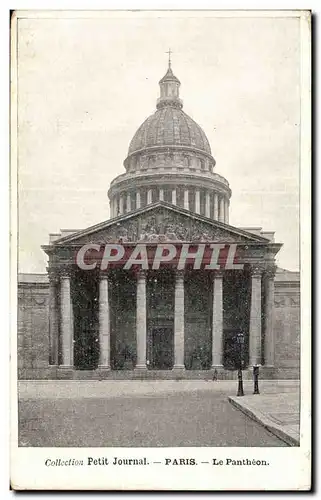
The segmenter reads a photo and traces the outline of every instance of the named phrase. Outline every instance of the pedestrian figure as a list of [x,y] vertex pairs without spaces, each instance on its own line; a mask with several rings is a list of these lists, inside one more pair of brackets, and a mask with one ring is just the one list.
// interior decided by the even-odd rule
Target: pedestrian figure
[[217,381],[218,377],[218,373],[216,368],[214,371],[213,377],[213,381]]

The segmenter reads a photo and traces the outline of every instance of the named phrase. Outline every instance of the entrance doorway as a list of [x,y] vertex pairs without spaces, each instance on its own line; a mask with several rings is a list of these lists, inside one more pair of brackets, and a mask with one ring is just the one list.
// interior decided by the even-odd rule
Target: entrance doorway
[[98,367],[99,359],[99,322],[98,318],[99,314],[98,307],[98,280],[94,271],[87,271],[79,270],[75,276],[71,283],[71,289],[73,300],[73,316],[74,340],[73,344],[74,358],[74,366],[76,370],[94,370]]
[[165,326],[163,327],[153,327],[151,334],[152,347],[151,352],[151,368],[156,369],[163,370],[167,370],[172,369],[173,365],[173,328],[171,327]]

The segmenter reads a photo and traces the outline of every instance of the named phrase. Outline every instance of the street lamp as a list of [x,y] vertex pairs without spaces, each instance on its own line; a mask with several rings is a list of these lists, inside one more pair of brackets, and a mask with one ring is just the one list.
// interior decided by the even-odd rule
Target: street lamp
[[237,396],[244,396],[243,386],[242,369],[243,355],[244,335],[243,333],[238,333],[236,337],[236,341],[238,345],[239,357],[238,379],[238,389]]

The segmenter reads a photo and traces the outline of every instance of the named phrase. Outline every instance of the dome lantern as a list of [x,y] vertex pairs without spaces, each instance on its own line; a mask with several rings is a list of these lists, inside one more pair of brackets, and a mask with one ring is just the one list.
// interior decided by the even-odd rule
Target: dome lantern
[[170,56],[172,52],[169,48],[168,55],[169,53],[168,69],[164,77],[159,81],[160,89],[160,97],[157,101],[157,110],[167,106],[171,106],[176,107],[180,109],[183,107],[183,103],[179,96],[179,92],[180,82],[178,78],[174,74],[171,67],[171,60]]

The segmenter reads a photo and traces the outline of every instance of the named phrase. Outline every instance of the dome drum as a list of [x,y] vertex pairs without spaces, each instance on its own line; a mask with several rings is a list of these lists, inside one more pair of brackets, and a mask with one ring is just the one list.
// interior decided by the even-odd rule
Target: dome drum
[[184,177],[180,171],[172,172],[166,171],[162,172],[158,170],[157,172],[151,172],[151,171],[138,174],[134,177],[129,174],[123,174],[114,179],[111,184],[108,193],[109,198],[112,198],[115,194],[119,194],[126,190],[139,188],[143,186],[156,187],[156,186],[160,187],[164,184],[170,184],[174,186],[183,185],[213,190],[223,194],[229,199],[232,193],[227,180],[223,177],[217,174],[209,174],[205,175],[191,172],[184,172]]
[[124,165],[128,173],[149,169],[158,169],[163,167],[186,168],[196,170],[213,172],[215,161],[211,155],[205,154],[202,151],[191,148],[179,148],[171,146],[171,147],[150,148],[141,152],[134,153],[125,160]]
[[229,217],[229,197],[227,193],[216,189],[210,189],[189,184],[181,184],[164,182],[161,187],[143,183],[139,186],[131,187],[118,192],[116,191],[110,196],[111,216],[114,217],[142,208],[159,201],[168,203],[222,222],[228,223]]

